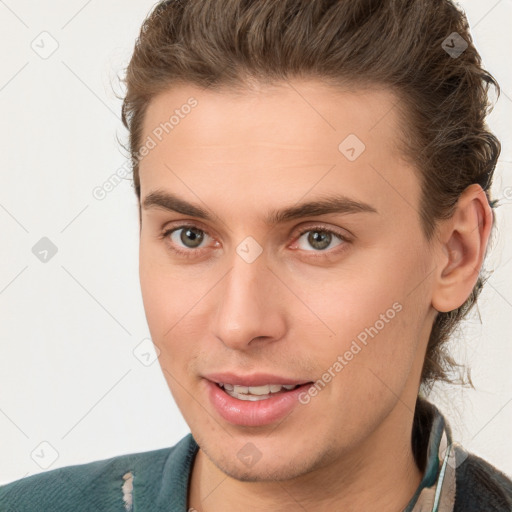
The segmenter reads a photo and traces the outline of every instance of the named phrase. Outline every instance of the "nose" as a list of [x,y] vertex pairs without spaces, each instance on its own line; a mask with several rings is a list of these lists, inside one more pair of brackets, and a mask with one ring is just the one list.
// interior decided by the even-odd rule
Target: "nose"
[[247,351],[277,341],[283,337],[286,329],[283,292],[282,286],[268,267],[265,260],[262,256],[250,264],[235,254],[232,267],[222,281],[218,290],[218,303],[213,325],[213,333],[225,346],[235,350]]

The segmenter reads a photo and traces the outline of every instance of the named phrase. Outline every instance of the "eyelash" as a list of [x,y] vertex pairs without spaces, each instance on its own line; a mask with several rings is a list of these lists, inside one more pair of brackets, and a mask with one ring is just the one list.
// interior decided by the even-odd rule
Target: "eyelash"
[[[318,226],[306,227],[299,231],[296,236],[297,241],[305,233],[316,231],[333,235],[339,238],[342,243],[330,250],[310,251],[305,251],[313,253],[307,256],[313,258],[323,257],[341,252],[345,249],[346,244],[349,243],[349,239],[337,231],[318,224]],[[161,239],[168,240],[169,235],[176,231],[189,228],[195,229],[205,234],[211,238],[213,238],[207,231],[193,224],[181,224],[164,230],[160,236]],[[192,258],[197,256],[197,252],[205,248],[193,249],[179,249],[175,247],[171,247],[170,250],[175,253],[186,258]]]

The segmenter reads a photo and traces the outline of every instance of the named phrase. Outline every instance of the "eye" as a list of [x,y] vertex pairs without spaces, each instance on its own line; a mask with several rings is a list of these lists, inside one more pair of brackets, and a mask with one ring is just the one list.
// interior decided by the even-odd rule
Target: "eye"
[[205,233],[201,230],[194,227],[183,227],[172,231],[171,234],[171,239],[176,243],[177,241],[181,242],[188,248],[194,249],[199,247],[205,237]]
[[[320,256],[324,254],[336,254],[344,249],[349,241],[343,234],[323,226],[316,226],[301,230],[297,239],[292,248],[301,250],[307,252],[313,257],[315,252]],[[214,240],[206,231],[194,225],[177,225],[169,228],[161,234],[161,238],[165,240],[170,250],[179,256],[188,257],[196,257],[206,249],[208,239]],[[214,241],[214,247],[220,244]],[[338,247],[338,250],[330,251]]]
[[[304,230],[299,234],[301,235],[297,240],[297,244],[299,244],[299,249],[311,252],[323,252],[343,244],[347,239],[342,235],[332,230],[321,227],[315,227]],[[312,251],[305,246],[306,245],[313,249]]]
[[169,246],[172,251],[180,255],[193,257],[192,256],[197,255],[197,252],[204,248],[205,244],[202,243],[209,238],[211,238],[204,230],[192,225],[180,225],[168,229],[161,234],[162,238],[167,240]]

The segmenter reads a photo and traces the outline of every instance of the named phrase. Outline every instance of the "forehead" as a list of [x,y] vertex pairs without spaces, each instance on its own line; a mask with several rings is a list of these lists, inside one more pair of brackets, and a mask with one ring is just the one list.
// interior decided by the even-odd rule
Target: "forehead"
[[[226,137],[231,137],[232,147],[238,142],[242,142],[244,147],[251,144],[279,144],[284,150],[287,143],[292,151],[300,146],[321,152],[337,150],[339,139],[350,133],[356,133],[360,139],[368,141],[384,136],[389,147],[397,141],[397,131],[400,127],[397,108],[398,98],[388,89],[359,89],[337,88],[312,80],[284,82],[278,85],[256,88],[245,91],[202,89],[192,85],[180,85],[158,95],[151,100],[145,114],[142,133],[149,135],[163,125],[168,124],[163,137],[171,132],[177,144],[196,145],[226,145]],[[188,106],[192,100],[197,104],[193,107]],[[188,130],[182,129],[186,125]]]
[[141,197],[157,188],[182,187],[185,179],[189,189],[209,195],[215,191],[224,191],[228,196],[236,187],[237,195],[264,198],[281,190],[289,201],[296,200],[313,189],[320,194],[335,189],[351,192],[361,200],[392,201],[403,195],[419,200],[418,179],[404,159],[400,150],[400,133],[403,128],[397,107],[398,99],[391,91],[384,89],[364,89],[356,90],[335,88],[316,81],[291,81],[280,85],[233,93],[227,90],[203,89],[190,85],[180,85],[153,98],[147,109],[143,124],[142,144],[152,138],[154,146],[140,162]]

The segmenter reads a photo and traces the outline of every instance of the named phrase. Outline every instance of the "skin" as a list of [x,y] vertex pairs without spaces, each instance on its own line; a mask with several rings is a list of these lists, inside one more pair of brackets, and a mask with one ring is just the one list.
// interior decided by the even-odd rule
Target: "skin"
[[[160,351],[159,362],[172,394],[200,447],[191,475],[188,506],[204,512],[223,510],[400,510],[409,502],[423,475],[413,460],[410,442],[414,410],[427,343],[436,311],[450,311],[464,303],[477,279],[493,221],[483,189],[473,184],[463,192],[453,216],[439,225],[435,238],[428,243],[421,229],[419,215],[420,185],[417,172],[402,156],[398,147],[399,119],[393,105],[398,99],[389,91],[375,88],[363,91],[337,90],[317,81],[297,81],[250,89],[243,94],[181,85],[152,99],[145,115],[143,141],[192,95],[199,103],[140,163],[141,205],[151,191],[167,191],[210,212],[215,217],[207,221],[157,207],[141,208],[140,279],[145,310],[152,338]],[[365,328],[372,326],[397,302],[402,308],[307,405],[299,405],[282,421],[263,427],[234,426],[223,419],[209,403],[202,376],[208,372],[231,371],[243,375],[264,372],[311,381],[318,380]],[[314,215],[269,226],[262,221],[268,212],[337,193],[372,205],[378,212]],[[352,132],[367,146],[355,161],[349,161],[337,147]],[[235,252],[238,245],[250,235],[264,251],[250,264]],[[339,231],[347,241],[333,235],[327,249],[314,247],[307,235],[321,229]],[[260,451],[261,459],[248,468],[236,455],[249,441]],[[198,249],[178,229],[185,222],[205,233]],[[161,234],[174,226],[177,230],[171,236]],[[174,252],[172,248],[188,252],[189,258]],[[301,236],[298,230],[308,227],[312,230]]]

